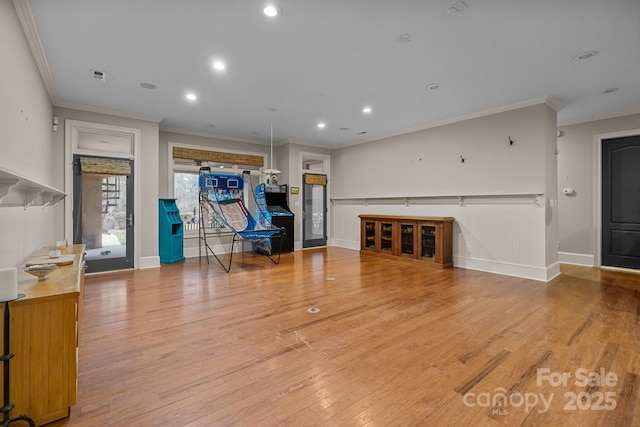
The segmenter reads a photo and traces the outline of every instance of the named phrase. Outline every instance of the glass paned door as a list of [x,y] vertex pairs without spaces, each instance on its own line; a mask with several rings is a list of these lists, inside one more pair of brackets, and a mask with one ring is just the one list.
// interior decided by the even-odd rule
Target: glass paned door
[[304,174],[303,179],[304,184],[303,191],[304,204],[303,207],[303,248],[322,246],[326,246],[326,214],[327,210],[326,205],[326,188],[327,180],[326,175],[310,174]]
[[86,244],[85,257],[87,268],[87,273],[133,268],[133,238],[134,234],[133,201],[133,161],[129,160],[89,157],[93,161],[98,162],[102,159],[129,163],[131,173],[127,174],[115,170],[110,174],[108,170],[97,173],[93,173],[89,171],[82,171],[80,164],[80,157],[86,159],[90,156],[76,156],[74,158],[74,207],[73,211],[74,235],[73,242]]

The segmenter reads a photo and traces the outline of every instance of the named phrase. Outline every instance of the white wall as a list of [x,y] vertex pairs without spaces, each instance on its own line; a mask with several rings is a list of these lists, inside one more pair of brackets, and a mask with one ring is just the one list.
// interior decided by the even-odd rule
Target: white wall
[[[454,229],[454,265],[544,280],[548,280],[558,273],[556,231],[557,215],[552,205],[557,189],[555,177],[555,150],[556,112],[543,103],[337,150],[332,155],[332,213],[334,220],[332,242],[338,245],[359,248],[359,213],[429,216],[452,216],[456,218]],[[475,195],[464,199],[461,207],[457,198],[461,195]],[[409,197],[407,207],[402,197]],[[509,145],[509,136],[515,142]],[[375,197],[396,198],[384,200]],[[460,154],[466,159],[461,163]],[[535,194],[545,195],[538,199]]]
[[[481,194],[545,193],[545,172],[546,153],[542,147],[546,138],[540,126],[545,122],[543,104],[506,112],[371,142],[338,150],[339,155],[334,158],[333,166],[337,175],[333,178],[341,184],[332,190],[332,197],[366,197]],[[534,119],[530,118],[532,110],[538,116]],[[516,142],[509,146],[509,136]],[[466,159],[462,162],[460,156]]]
[[[11,1],[7,0],[0,0],[0,165],[35,181],[62,190],[63,178],[59,168],[62,158],[62,152],[52,144],[52,106]],[[22,208],[12,208],[0,207],[0,267],[18,266],[34,251],[42,246],[55,243],[62,222],[55,220],[58,207],[52,208],[29,207],[26,211]]]
[[[587,265],[594,265],[594,259],[596,236],[596,231],[594,223],[594,212],[596,208],[595,187],[597,168],[594,162],[594,135],[621,131],[640,130],[640,113],[618,117],[560,126],[559,130],[564,134],[558,139],[558,167],[559,217],[558,221],[561,261]],[[568,196],[562,194],[563,188],[572,188],[576,191],[574,195]]]

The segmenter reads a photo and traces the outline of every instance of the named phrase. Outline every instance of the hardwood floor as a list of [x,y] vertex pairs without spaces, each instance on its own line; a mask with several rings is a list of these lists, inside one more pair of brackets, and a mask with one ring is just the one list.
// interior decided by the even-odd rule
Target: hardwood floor
[[[338,426],[496,426],[500,425],[617,426],[640,425],[640,341],[640,276],[565,265],[561,276],[548,284],[535,281],[454,268],[446,270],[429,269],[340,248],[329,248],[285,254],[277,267],[263,257],[237,256],[229,274],[196,259],[157,268],[87,277],[80,340],[78,400],[69,418],[53,426],[228,426],[315,425]],[[600,381],[585,381],[590,372],[605,373]],[[315,307],[319,313],[306,312]]]

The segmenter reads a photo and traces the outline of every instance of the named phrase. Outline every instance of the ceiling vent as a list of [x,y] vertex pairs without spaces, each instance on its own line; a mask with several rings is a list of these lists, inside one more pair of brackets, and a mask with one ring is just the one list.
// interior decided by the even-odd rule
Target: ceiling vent
[[102,81],[106,81],[106,72],[97,70],[92,70],[92,78]]

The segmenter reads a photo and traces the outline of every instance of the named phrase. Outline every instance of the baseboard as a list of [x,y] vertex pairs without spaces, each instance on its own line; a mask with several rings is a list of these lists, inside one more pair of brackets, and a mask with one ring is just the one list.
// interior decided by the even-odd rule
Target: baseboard
[[[551,280],[560,274],[560,263],[557,262],[546,267],[539,267],[524,265],[513,264],[496,261],[464,257],[453,255],[453,261],[454,267],[464,268],[498,274],[500,274],[546,282]],[[360,242],[355,242],[347,240],[335,239],[329,239],[329,246],[335,246],[349,249],[360,250]]]
[[561,274],[560,269],[560,264],[562,264],[558,261],[546,267],[547,274],[547,278],[546,281],[548,282],[559,276]]
[[160,257],[158,256],[152,256],[148,257],[140,257],[139,259],[139,263],[138,268],[141,269],[156,268],[160,267]]
[[334,246],[343,248],[356,250],[360,250],[360,242],[355,242],[347,240],[341,239],[336,239],[330,238],[332,239],[328,239],[328,245],[326,246]]
[[559,262],[562,263],[578,265],[593,267],[595,265],[594,260],[594,256],[589,254],[585,254],[562,252],[558,252]]
[[[205,256],[206,254],[204,245],[200,250],[197,246],[195,247],[190,247],[184,248],[183,253],[184,258],[196,258],[200,256]],[[230,249],[230,244],[224,245],[214,245],[210,246],[214,253],[218,255],[228,253]],[[241,247],[242,249],[244,244],[248,245],[244,247],[244,251],[251,251],[250,243],[246,242],[236,242],[234,249],[234,253],[241,251]]]
[[464,268],[486,272],[524,278],[539,281],[547,282],[559,274],[559,263],[555,263],[547,267],[539,267],[506,263],[495,261],[463,257],[453,255],[454,267]]
[[199,257],[199,248],[197,247],[189,247],[183,249],[183,254],[185,257],[186,258],[192,258]]

